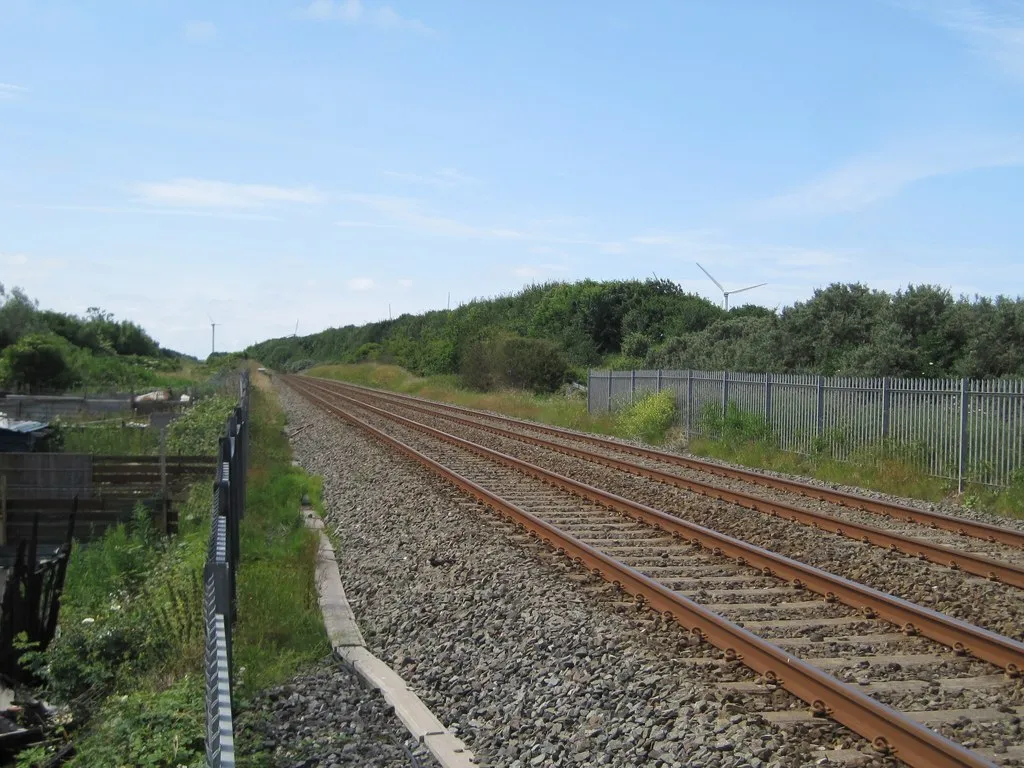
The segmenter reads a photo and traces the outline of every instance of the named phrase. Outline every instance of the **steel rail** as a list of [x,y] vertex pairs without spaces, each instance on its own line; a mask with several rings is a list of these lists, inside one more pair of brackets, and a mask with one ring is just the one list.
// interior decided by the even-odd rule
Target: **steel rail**
[[[1024,589],[1024,567],[1002,562],[993,558],[922,541],[867,524],[844,520],[831,514],[804,509],[790,504],[682,477],[675,474],[553,442],[542,438],[517,432],[437,410],[427,406],[357,389],[361,394],[470,427],[640,476],[769,515],[785,518],[892,551],[897,551],[955,569]],[[345,385],[332,385],[327,387],[316,385],[323,391],[335,391],[330,386],[339,386],[349,392]]]
[[[797,586],[823,595],[827,601],[838,601],[861,611],[866,619],[881,619],[901,627],[905,633],[922,635],[949,647],[959,654],[971,655],[1000,667],[1011,677],[1018,677],[1024,668],[1024,643],[927,608],[702,526],[681,519],[654,508],[583,483],[522,460],[321,387],[331,396],[448,443],[462,448],[645,523],[744,565],[760,568],[765,575],[787,580]],[[293,378],[287,381],[297,388],[310,385],[299,385]],[[324,400],[307,388],[306,395]]]
[[[681,466],[694,470],[790,492],[843,506],[896,518],[907,522],[918,523],[993,542],[998,542],[1024,549],[1024,532],[897,503],[873,499],[857,494],[821,487],[800,481],[775,477],[751,470],[729,467],[660,450],[629,444],[606,438],[528,421],[398,393],[387,392],[346,382],[343,385],[399,399],[425,403],[447,410],[464,413],[524,427],[551,435],[607,447],[614,450]],[[305,377],[311,380],[339,383],[335,380]]]
[[828,715],[870,741],[877,750],[893,755],[914,768],[990,768],[994,765],[983,758],[768,642],[555,527],[438,462],[412,447],[322,398],[293,380],[285,381],[309,400],[424,466],[581,566],[634,596],[653,610],[686,628],[695,636],[710,643],[724,652],[726,660],[736,660],[809,704],[814,711]]

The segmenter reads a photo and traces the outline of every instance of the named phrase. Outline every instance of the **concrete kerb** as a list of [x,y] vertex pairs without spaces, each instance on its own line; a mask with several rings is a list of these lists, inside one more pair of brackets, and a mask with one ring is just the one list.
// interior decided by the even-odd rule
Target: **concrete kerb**
[[318,532],[320,541],[315,575],[324,622],[334,653],[353,668],[364,681],[380,691],[410,733],[425,746],[444,768],[476,768],[476,758],[461,740],[451,733],[407,685],[397,673],[365,647],[365,642],[344,592],[333,547],[324,529],[323,522],[312,508],[304,506],[302,511],[305,524]]

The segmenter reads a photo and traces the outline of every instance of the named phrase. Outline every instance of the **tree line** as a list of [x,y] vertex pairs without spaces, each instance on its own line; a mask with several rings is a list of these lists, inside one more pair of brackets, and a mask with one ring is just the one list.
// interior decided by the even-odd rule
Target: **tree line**
[[255,345],[246,352],[277,369],[299,370],[319,362],[357,362],[369,360],[393,362],[419,374],[462,374],[469,383],[483,389],[512,383],[546,391],[590,367],[700,369],[858,376],[954,377],[1024,376],[1024,299],[955,296],[939,286],[921,285],[890,293],[859,284],[833,284],[815,291],[811,297],[775,312],[752,304],[726,310],[666,279],[559,282],[531,286],[511,295],[474,301],[455,309],[403,315],[392,320],[334,328],[308,336],[272,339]]
[[80,385],[99,387],[130,387],[146,383],[154,378],[156,372],[177,368],[178,354],[164,349],[138,325],[128,320],[116,320],[111,314],[96,307],[89,308],[85,317],[43,309],[19,287],[8,292],[0,283],[0,387],[24,391],[61,391]]

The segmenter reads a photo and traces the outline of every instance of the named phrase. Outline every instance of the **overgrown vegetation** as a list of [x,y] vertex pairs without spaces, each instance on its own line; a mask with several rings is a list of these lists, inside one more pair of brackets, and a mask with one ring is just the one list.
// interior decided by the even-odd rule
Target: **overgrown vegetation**
[[376,362],[396,364],[422,376],[459,374],[484,377],[478,386],[492,385],[486,373],[490,366],[476,363],[482,344],[497,338],[522,338],[548,341],[557,347],[578,379],[587,366],[822,373],[828,375],[954,376],[985,377],[1024,375],[1024,299],[956,297],[936,286],[911,286],[895,293],[873,290],[861,284],[835,284],[814,292],[812,297],[776,312],[750,305],[726,311],[666,280],[553,283],[528,287],[513,295],[475,301],[453,310],[401,316],[393,320],[327,330],[310,336],[269,340],[253,346],[248,353],[276,369],[295,372],[323,362]]
[[[101,540],[73,549],[60,617],[61,634],[45,654],[28,653],[26,660],[43,678],[50,699],[70,706],[79,716],[90,715],[87,728],[77,736],[73,766],[179,768],[205,765],[204,737],[202,575],[210,527],[211,484],[207,479],[195,484],[179,515],[180,534],[168,540],[157,534],[141,511],[132,525],[114,527]],[[271,395],[254,390],[251,402],[251,452],[246,516],[242,523],[242,562],[238,575],[238,619],[234,632],[234,662],[237,675],[236,705],[243,708],[247,697],[261,688],[285,680],[301,665],[329,651],[316,600],[314,573],[317,540],[303,525],[298,509],[303,493],[319,499],[319,483],[290,464],[289,446],[281,431],[284,416]],[[189,420],[174,437],[183,453],[209,453],[222,431],[232,400],[212,397],[184,418]],[[53,745],[25,751],[18,760],[21,766],[34,765]],[[251,766],[260,765],[259,745],[244,744]],[[101,704],[85,703],[94,694],[102,694]]]
[[127,391],[147,387],[187,387],[193,378],[181,369],[186,359],[178,353],[164,349],[138,325],[126,320],[118,321],[109,313],[94,307],[83,317],[42,309],[19,288],[7,292],[0,283],[0,386],[22,391],[62,391],[72,388],[83,388]]
[[[709,405],[700,416],[703,435],[689,441],[689,450],[696,455],[720,459],[750,467],[812,477],[828,482],[877,490],[902,496],[934,501],[946,499],[956,492],[956,483],[927,474],[926,449],[920,445],[905,445],[883,442],[838,457],[831,448],[844,442],[827,436],[814,442],[813,451],[807,455],[781,450],[771,429],[762,416],[742,410],[731,402],[724,415],[716,405]],[[981,486],[968,487],[961,500],[966,506],[1024,518],[1024,470],[1017,470],[1010,487],[999,491]]]
[[639,399],[633,406],[615,414],[588,414],[585,397],[580,392],[571,397],[563,394],[541,395],[514,389],[480,392],[465,388],[456,376],[418,377],[397,366],[368,363],[355,365],[319,366],[308,371],[309,375],[349,382],[503,414],[516,418],[526,419],[574,429],[659,443],[664,440],[675,419],[675,402],[668,392]]
[[620,410],[616,415],[616,421],[624,437],[644,440],[654,444],[661,443],[676,422],[677,412],[674,393],[669,390],[658,393],[647,393],[639,397],[636,401]]

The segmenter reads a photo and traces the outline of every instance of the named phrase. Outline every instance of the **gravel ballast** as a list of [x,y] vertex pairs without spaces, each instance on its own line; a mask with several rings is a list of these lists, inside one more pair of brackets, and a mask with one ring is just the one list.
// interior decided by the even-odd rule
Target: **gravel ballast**
[[825,764],[821,750],[862,745],[862,740],[829,721],[777,729],[758,714],[759,710],[804,706],[786,693],[766,698],[715,687],[716,681],[754,679],[744,668],[700,662],[718,655],[709,645],[695,645],[680,627],[664,627],[647,612],[623,611],[621,594],[572,566],[422,468],[282,388],[278,389],[289,416],[297,460],[308,470],[323,476],[327,526],[335,538],[342,579],[370,650],[392,666],[437,716],[473,749],[482,765],[509,767],[593,765],[726,768]]
[[[646,503],[666,512],[911,601],[1019,640],[1024,636],[1024,604],[1016,587],[989,581],[899,553],[892,553],[822,530],[767,516],[761,513],[556,452],[422,414],[402,414],[508,454],[634,500]],[[380,416],[363,411],[360,415],[379,427],[383,422]],[[395,427],[391,431],[418,439],[408,427]]]
[[356,672],[330,656],[287,683],[264,692],[251,703],[239,723],[241,740],[260,747],[271,756],[275,765],[285,768],[329,768],[377,766],[381,768],[437,768],[438,764],[426,749],[412,738],[379,692],[366,686]]

